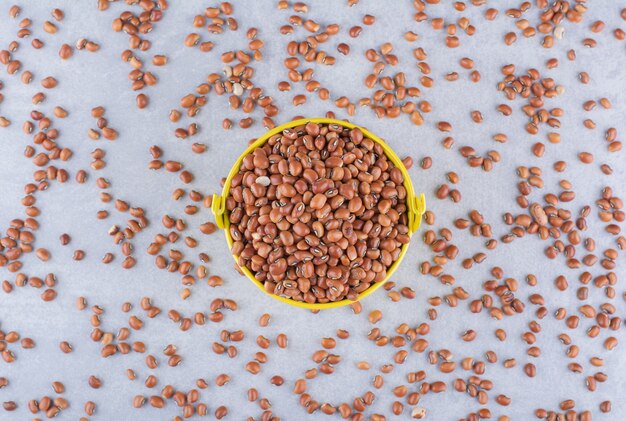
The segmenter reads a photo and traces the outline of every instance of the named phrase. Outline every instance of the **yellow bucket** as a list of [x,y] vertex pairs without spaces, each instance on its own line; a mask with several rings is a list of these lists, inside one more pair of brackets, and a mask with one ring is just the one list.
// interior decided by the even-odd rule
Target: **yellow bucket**
[[[362,127],[340,120],[324,118],[310,118],[295,120],[277,127],[260,137],[243,152],[233,166],[227,178],[221,195],[213,194],[212,211],[215,217],[217,226],[224,230],[227,243],[232,250],[233,240],[229,231],[229,219],[226,213],[225,206],[229,193],[231,181],[238,172],[244,157],[262,145],[271,137],[286,129],[304,125],[308,122],[323,124],[335,124],[352,129],[359,128],[366,137],[381,145],[386,155],[402,173],[404,177],[404,186],[407,192],[408,225],[410,237],[420,227],[422,215],[425,211],[425,199],[423,194],[416,196],[409,174],[402,162],[392,149],[381,139]],[[355,302],[347,299],[326,303],[306,303],[275,295],[266,291],[262,283],[255,279],[254,275],[247,267],[240,267],[241,271],[264,293],[282,302],[293,306],[315,310],[341,307]],[[391,276],[399,266],[407,251],[410,243],[402,246],[401,252],[398,258],[387,271],[387,275],[383,281],[376,283],[358,295],[357,301],[367,297],[383,285]],[[233,256],[236,263],[238,257]]]

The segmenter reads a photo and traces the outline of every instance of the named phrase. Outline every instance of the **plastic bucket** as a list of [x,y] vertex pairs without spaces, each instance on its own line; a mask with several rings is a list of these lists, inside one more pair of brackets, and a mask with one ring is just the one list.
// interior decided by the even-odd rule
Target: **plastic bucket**
[[[221,195],[213,194],[212,211],[216,220],[216,225],[224,231],[228,247],[232,249],[233,241],[229,229],[229,219],[225,207],[233,177],[238,173],[244,157],[265,143],[271,137],[286,129],[304,125],[308,122],[312,122],[320,124],[336,124],[350,129],[359,128],[366,137],[381,145],[385,154],[402,173],[404,178],[404,186],[407,192],[406,202],[407,202],[409,237],[417,231],[421,223],[422,216],[425,211],[425,199],[423,194],[416,195],[408,172],[399,158],[395,153],[382,139],[361,127],[344,121],[325,118],[310,118],[295,120],[277,127],[268,132],[259,138],[242,153],[234,164],[227,178]],[[341,307],[355,302],[347,299],[325,303],[309,303],[298,301],[272,294],[266,291],[262,283],[255,278],[253,273],[247,267],[240,267],[241,270],[253,284],[266,294],[284,303],[298,307],[316,310]],[[387,271],[386,276],[383,281],[375,283],[366,290],[359,294],[357,301],[361,300],[379,289],[392,275],[399,266],[407,252],[410,242],[403,245],[399,257]],[[237,255],[233,257],[237,264]]]

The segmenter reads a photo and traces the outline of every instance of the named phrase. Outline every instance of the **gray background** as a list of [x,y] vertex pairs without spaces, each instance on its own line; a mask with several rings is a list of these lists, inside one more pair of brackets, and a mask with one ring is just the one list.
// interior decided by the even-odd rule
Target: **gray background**
[[[15,330],[37,342],[36,349],[24,350],[13,344],[17,359],[13,364],[0,363],[0,375],[8,377],[11,384],[0,391],[0,401],[16,400],[21,408],[12,414],[0,410],[0,419],[28,419],[27,401],[51,393],[51,381],[65,382],[71,407],[59,416],[63,419],[79,419],[87,399],[99,405],[94,419],[170,419],[181,411],[170,401],[164,410],[131,408],[132,396],[151,392],[142,385],[150,371],[139,353],[102,359],[99,345],[90,341],[90,311],[78,312],[73,302],[81,295],[104,308],[103,329],[115,332],[135,313],[145,321],[144,328],[129,338],[143,341],[160,362],[156,394],[166,383],[187,391],[199,376],[212,380],[220,373],[229,373],[233,379],[224,389],[212,385],[200,395],[212,413],[221,403],[230,407],[229,420],[261,415],[258,405],[246,401],[246,388],[255,386],[272,402],[274,414],[291,421],[306,416],[291,390],[296,379],[314,365],[309,356],[320,347],[319,340],[343,327],[352,334],[334,350],[343,357],[332,376],[321,375],[309,383],[309,391],[317,401],[338,404],[373,389],[370,382],[380,365],[391,361],[395,349],[377,347],[364,338],[370,328],[366,315],[377,307],[385,314],[378,326],[389,336],[402,321],[414,326],[427,320],[428,297],[449,293],[450,288],[418,273],[417,265],[433,256],[417,235],[393,282],[417,290],[417,299],[391,303],[382,289],[363,302],[363,314],[355,317],[347,307],[314,314],[282,304],[264,295],[235,271],[221,232],[206,238],[194,227],[211,217],[206,210],[192,217],[183,214],[184,202],[172,202],[169,194],[181,184],[176,175],[148,170],[150,144],[164,148],[164,159],[181,160],[195,175],[194,188],[206,194],[218,192],[220,181],[249,140],[263,134],[259,109],[253,114],[257,122],[251,129],[223,131],[220,123],[225,116],[237,121],[244,113],[228,109],[226,97],[211,96],[196,120],[201,127],[198,137],[184,141],[174,138],[167,112],[210,73],[221,71],[220,53],[246,46],[245,30],[254,25],[265,42],[263,62],[255,63],[255,82],[274,97],[282,112],[275,120],[284,123],[296,115],[318,116],[336,108],[311,96],[307,104],[294,109],[289,101],[304,86],[295,86],[291,93],[279,93],[275,86],[287,76],[282,64],[288,39],[277,32],[292,13],[277,10],[275,2],[233,2],[239,31],[202,37],[216,42],[215,50],[207,55],[182,45],[194,15],[204,12],[207,2],[174,2],[148,38],[154,43],[148,54],[167,54],[169,65],[154,69],[160,84],[149,89],[150,107],[138,111],[127,75],[131,68],[118,58],[128,43],[126,34],[111,32],[111,21],[128,6],[113,3],[108,12],[98,12],[94,1],[22,2],[23,16],[33,19],[33,35],[43,39],[47,47],[36,52],[25,39],[15,55],[36,77],[29,86],[2,72],[5,99],[0,112],[14,123],[0,132],[0,224],[4,227],[23,212],[19,201],[35,167],[21,154],[30,141],[20,130],[32,107],[30,97],[38,91],[41,78],[53,74],[60,84],[37,109],[50,113],[55,104],[67,108],[71,116],[54,124],[62,133],[59,143],[70,146],[76,154],[65,166],[73,177],[79,168],[88,168],[90,151],[99,146],[107,151],[107,167],[84,184],[53,185],[36,203],[42,211],[37,246],[50,248],[53,258],[45,265],[28,255],[23,272],[32,275],[57,274],[59,296],[53,303],[42,303],[36,290],[27,287],[0,297],[0,329]],[[363,1],[352,9],[343,2],[311,1],[309,16],[321,24],[340,23],[342,32],[323,47],[338,59],[334,67],[315,66],[315,78],[331,90],[331,99],[346,95],[354,101],[367,94],[362,81],[372,69],[363,52],[391,41],[401,62],[393,71],[406,71],[408,85],[417,84],[420,76],[411,52],[417,46],[425,47],[436,87],[421,90],[434,109],[422,127],[414,126],[405,118],[379,120],[366,108],[350,119],[387,139],[400,157],[433,157],[433,168],[425,172],[416,165],[410,172],[417,191],[426,192],[428,208],[437,214],[436,230],[478,208],[492,225],[495,239],[508,232],[500,222],[504,211],[516,212],[516,166],[541,166],[546,187],[531,197],[559,191],[558,181],[565,177],[573,183],[578,198],[568,206],[574,212],[599,198],[602,187],[609,184],[618,196],[625,193],[623,153],[607,155],[603,132],[610,126],[625,131],[624,43],[613,39],[612,30],[625,24],[618,16],[624,2],[592,2],[582,25],[565,24],[565,37],[551,50],[541,48],[539,37],[524,39],[507,48],[501,39],[515,24],[503,12],[519,2],[496,2],[500,13],[494,22],[483,21],[484,6],[458,13],[448,4],[431,7],[429,14],[453,21],[466,15],[478,29],[474,38],[460,34],[461,47],[454,50],[444,48],[444,33],[414,22],[411,3]],[[589,320],[570,334],[582,351],[576,360],[586,368],[584,375],[567,371],[568,360],[556,336],[568,328],[550,316],[544,319],[537,343],[542,350],[534,380],[523,375],[522,366],[530,360],[520,336],[533,318],[534,308],[499,323],[485,314],[471,314],[463,302],[458,308],[438,307],[439,318],[431,324],[430,349],[450,348],[457,362],[468,355],[480,360],[488,349],[496,352],[500,361],[487,367],[486,377],[494,382],[489,404],[494,416],[506,414],[515,420],[532,419],[534,408],[556,409],[563,399],[575,399],[577,410],[591,409],[597,419],[626,419],[623,343],[611,353],[602,349],[606,331],[593,341],[583,335]],[[461,259],[483,250],[483,240],[454,229],[454,242],[462,251],[447,269],[474,298],[478,297],[491,267],[498,265],[519,281],[522,299],[534,292],[543,293],[550,313],[562,306],[572,315],[580,304],[575,296],[578,272],[566,269],[561,258],[549,262],[541,252],[547,244],[529,236],[489,253],[486,261],[467,272],[459,267]],[[535,138],[525,133],[520,101],[512,102],[514,114],[507,119],[494,111],[506,99],[496,88],[502,64],[515,63],[520,72],[533,66],[568,88],[565,94],[547,103],[565,109],[559,145],[546,144],[546,155],[539,160],[530,154],[532,143],[545,139],[546,128]],[[166,232],[158,222],[164,213],[184,217],[193,228],[189,233],[201,240],[198,250],[211,254],[210,272],[225,278],[225,286],[213,290],[200,281],[187,301],[179,299],[180,277],[156,269],[145,249],[156,232]],[[405,364],[386,377],[374,406],[366,411],[391,415],[391,389],[405,381],[407,371],[426,370],[429,381],[444,380],[450,385],[447,393],[422,397],[430,419],[456,420],[481,407],[471,397],[450,390],[453,379],[470,373],[441,374],[426,362],[426,354],[411,353]],[[109,225],[126,221],[115,211],[108,220],[96,220],[95,213],[110,206],[100,203],[94,179],[102,175],[112,182],[111,194],[146,209],[153,225],[134,240],[138,265],[128,272],[119,268],[120,254],[107,234]],[[208,310],[208,303],[218,296],[237,300],[240,311],[226,313],[225,321],[181,332],[165,315],[172,308],[186,315]],[[260,333],[273,340],[281,331],[289,335],[288,349],[268,349],[269,361],[258,376],[250,376],[243,367],[259,349],[254,340]],[[490,174],[468,167],[456,149],[469,144],[481,153],[496,148],[503,157]],[[236,359],[213,355],[210,346],[222,328],[247,332]],[[94,123],[89,111],[96,105],[104,105],[109,124],[121,134],[116,142],[90,140],[85,134]],[[460,175],[461,204],[436,200],[433,192],[451,169]],[[604,357],[609,380],[591,394],[584,388],[584,376],[594,371],[587,360],[595,354]],[[99,53],[77,52],[66,62],[56,55],[62,42],[72,43],[84,36],[101,44]],[[18,23],[7,18],[11,2],[0,1],[0,47],[15,39]],[[588,221],[599,250],[615,246],[613,238],[605,234],[594,209]],[[48,35],[40,28],[54,6],[64,9],[66,17],[55,36]],[[454,125],[455,148],[444,151],[435,123],[443,119]],[[175,343],[184,359],[178,368],[167,367],[160,350],[169,343]],[[346,34],[368,12],[378,19],[355,41]],[[138,307],[142,296],[149,296],[164,313],[149,320]],[[614,109],[583,112],[582,102],[607,96]],[[458,60],[470,56],[483,79],[473,85]],[[553,286],[554,277],[562,273],[568,277],[571,289],[560,294]],[[191,141],[207,142],[210,151],[202,156],[190,153]],[[580,151],[592,151],[597,159],[590,165],[575,164]],[[608,25],[602,34],[590,34],[589,24],[600,18]],[[570,162],[567,172],[557,175],[550,168],[557,159]],[[86,381],[92,373],[104,380],[101,390],[91,390]],[[119,255],[115,263],[104,267],[99,258],[109,250]],[[353,50],[347,58],[334,51],[338,42],[348,42]],[[458,337],[469,328],[479,333],[474,343],[465,343]],[[599,401],[612,400],[613,413],[599,416]],[[65,231],[74,237],[70,246],[60,249],[57,238]],[[258,328],[257,319],[265,312],[273,314],[269,328]],[[417,32],[421,39],[411,45],[401,37],[407,29]],[[617,315],[624,315],[623,289],[617,284]],[[591,287],[589,303],[604,303],[603,292]],[[76,352],[65,356],[57,346],[62,339],[70,342]],[[501,392],[513,399],[505,409],[492,401]],[[284,387],[271,386],[268,379],[277,373],[287,378]],[[583,48],[580,40],[592,35],[599,42],[596,49]],[[496,341],[493,331],[500,326],[508,331],[507,342]],[[75,248],[85,249],[87,256],[82,263],[70,259]],[[540,281],[535,289],[524,284],[526,274],[535,273]],[[485,121],[479,125],[469,120],[471,110],[481,110]],[[577,82],[578,71],[588,71],[592,81],[585,86]],[[510,140],[505,144],[494,144],[492,134],[506,132]],[[598,167],[608,162],[616,172],[610,177],[602,176]],[[591,132],[582,126],[582,119],[592,117],[599,127]],[[449,71],[459,71],[460,80],[451,84],[442,78]],[[551,57],[559,58],[560,67],[547,71],[543,65]],[[124,369],[135,368],[139,378],[133,383],[125,378]],[[517,358],[518,366],[508,370],[501,366],[505,358]],[[355,361],[372,362],[370,372],[357,371]],[[576,48],[577,60],[569,63],[564,55],[569,48]],[[130,315],[120,312],[125,300],[135,305]],[[538,11],[532,8],[527,18],[537,23]],[[14,276],[3,270],[1,276],[12,281]],[[623,328],[614,334],[623,342]],[[304,38],[305,30],[299,29],[296,38]]]

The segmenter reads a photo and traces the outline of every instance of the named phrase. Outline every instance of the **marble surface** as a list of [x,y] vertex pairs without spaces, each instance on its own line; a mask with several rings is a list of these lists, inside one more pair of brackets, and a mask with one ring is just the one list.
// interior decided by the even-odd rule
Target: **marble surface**
[[[487,365],[485,376],[493,382],[489,403],[493,416],[507,415],[514,420],[531,420],[535,408],[557,409],[561,401],[574,398],[577,410],[590,410],[597,420],[626,420],[625,379],[624,328],[589,340],[583,331],[593,322],[581,319],[581,327],[572,331],[551,315],[560,306],[573,315],[581,304],[575,296],[580,270],[567,270],[562,257],[550,262],[542,253],[547,244],[530,235],[488,253],[486,261],[470,270],[461,269],[460,260],[485,251],[484,240],[453,228],[454,243],[462,250],[446,269],[473,298],[480,297],[492,266],[499,266],[520,284],[518,295],[524,300],[534,292],[543,294],[550,314],[542,322],[536,345],[541,348],[541,358],[526,356],[527,345],[519,338],[534,318],[535,306],[528,304],[524,313],[499,321],[468,311],[468,302],[460,302],[457,308],[439,305],[437,321],[428,321],[428,297],[450,293],[452,288],[419,273],[417,264],[434,256],[417,234],[393,282],[415,289],[417,298],[392,303],[382,288],[363,302],[363,313],[355,316],[347,307],[317,314],[287,306],[264,295],[235,271],[222,232],[203,237],[197,225],[213,218],[207,209],[192,217],[183,213],[188,201],[172,202],[171,192],[178,186],[208,194],[220,191],[220,181],[250,140],[263,134],[260,109],[252,114],[257,123],[250,129],[223,130],[220,123],[225,116],[238,122],[244,113],[229,109],[226,98],[212,95],[196,119],[201,131],[194,139],[178,140],[172,134],[177,125],[168,122],[167,113],[212,72],[222,72],[221,52],[246,47],[245,31],[254,25],[264,41],[263,61],[255,64],[254,82],[273,96],[281,111],[276,121],[282,123],[297,115],[320,116],[333,109],[341,119],[348,115],[313,95],[300,108],[290,105],[293,94],[305,92],[300,84],[288,92],[278,92],[277,83],[285,78],[285,46],[292,36],[282,36],[277,30],[292,13],[277,10],[275,1],[233,2],[240,30],[201,38],[216,42],[210,54],[184,47],[183,40],[192,29],[191,20],[213,2],[174,1],[149,36],[153,48],[142,56],[147,63],[151,53],[168,55],[168,66],[154,69],[160,83],[147,89],[151,105],[139,111],[127,75],[131,68],[119,58],[128,45],[126,34],[111,32],[111,21],[127,7],[122,1],[99,13],[94,1],[22,1],[23,16],[33,19],[33,37],[40,37],[47,46],[36,52],[25,38],[15,55],[36,78],[29,86],[2,71],[4,101],[0,113],[13,123],[0,131],[0,225],[5,229],[13,218],[22,217],[23,184],[30,182],[35,166],[22,155],[31,139],[20,131],[42,77],[54,75],[60,83],[36,109],[49,113],[56,104],[65,107],[71,115],[53,123],[61,132],[60,142],[74,149],[74,157],[64,165],[73,182],[54,184],[37,198],[41,214],[36,246],[50,249],[53,257],[44,265],[31,254],[24,259],[24,272],[37,277],[53,271],[58,277],[58,299],[44,304],[34,288],[18,288],[11,294],[0,293],[0,329],[35,339],[34,350],[10,344],[17,358],[11,365],[0,360],[0,374],[11,383],[0,391],[0,401],[16,400],[20,408],[12,413],[0,410],[1,420],[31,419],[26,401],[52,394],[51,381],[63,381],[70,407],[58,417],[78,420],[88,399],[98,404],[93,420],[166,420],[183,413],[171,400],[164,409],[132,409],[132,396],[156,394],[168,383],[185,392],[202,376],[211,383],[200,395],[212,415],[219,405],[229,406],[229,419],[261,418],[262,409],[246,400],[246,389],[256,386],[272,404],[272,411],[283,420],[322,419],[323,413],[307,416],[292,391],[294,382],[315,365],[310,355],[320,348],[320,339],[345,328],[351,334],[332,351],[343,356],[333,375],[320,375],[309,383],[309,392],[318,402],[347,403],[371,389],[378,397],[365,414],[385,414],[391,420],[392,388],[406,383],[406,372],[424,370],[428,381],[445,380],[448,392],[423,396],[420,403],[432,420],[457,420],[482,407],[474,398],[451,390],[455,377],[469,378],[472,372],[441,373],[427,361],[427,353],[410,352],[405,363],[386,376],[383,388],[375,391],[370,380],[397,350],[391,346],[378,347],[366,339],[369,312],[380,308],[385,316],[377,326],[389,336],[400,323],[430,323],[429,350],[450,349],[456,362],[468,356],[483,361],[486,350],[496,351],[499,362]],[[553,49],[542,49],[539,38],[520,38],[513,46],[505,46],[501,38],[516,27],[504,11],[520,2],[488,2],[501,11],[493,23],[482,19],[487,5],[456,13],[448,2],[431,7],[429,13],[451,22],[466,15],[478,29],[472,38],[461,34],[461,48],[446,49],[443,32],[415,22],[411,2],[362,1],[350,9],[345,2],[310,1],[308,16],[322,24],[339,23],[342,31],[325,48],[338,58],[335,66],[315,66],[315,78],[331,90],[331,100],[344,95],[355,101],[368,93],[362,81],[372,69],[363,52],[390,41],[410,85],[420,83],[412,48],[425,48],[435,87],[421,90],[434,109],[420,128],[405,118],[379,120],[365,107],[349,119],[384,137],[400,157],[433,157],[433,167],[426,172],[416,165],[409,171],[417,191],[426,193],[428,208],[436,213],[435,231],[476,208],[492,226],[495,239],[509,232],[501,222],[504,212],[518,213],[516,166],[539,166],[543,171],[544,191],[532,193],[535,201],[548,192],[559,192],[558,180],[570,179],[578,196],[568,207],[574,212],[598,199],[604,186],[611,186],[618,197],[626,192],[624,153],[607,154],[604,131],[611,126],[624,133],[626,46],[611,35],[614,28],[625,27],[618,2],[588,2],[589,10],[582,24],[565,23],[565,36]],[[534,67],[566,87],[566,92],[549,103],[564,109],[560,145],[547,144],[543,158],[532,157],[531,145],[545,139],[546,127],[535,137],[527,135],[520,101],[510,103],[515,113],[507,118],[494,111],[498,104],[509,103],[496,88],[502,64],[515,63],[519,72]],[[215,289],[199,281],[186,301],[179,299],[180,276],[158,270],[145,250],[155,234],[166,231],[159,222],[164,214],[185,218],[200,246],[184,252],[193,259],[202,251],[210,254],[209,274],[222,276],[225,285]],[[99,175],[111,181],[110,193],[146,210],[152,225],[133,240],[138,262],[133,271],[120,268],[121,253],[106,232],[113,223],[124,224],[125,217],[100,201],[94,181]],[[146,343],[147,353],[100,357],[100,344],[91,341],[90,309],[80,313],[74,304],[79,295],[104,309],[101,329],[116,332],[135,313],[145,325],[129,339]],[[187,316],[208,309],[210,301],[217,297],[236,299],[238,311],[225,311],[224,322],[195,326],[183,333],[166,315],[171,308]],[[150,145],[162,146],[165,160],[180,160],[196,176],[191,186],[183,186],[175,174],[147,170]],[[496,149],[503,157],[490,173],[468,167],[456,149],[469,144],[481,153]],[[85,134],[95,123],[89,112],[96,105],[104,105],[109,124],[121,134],[116,142],[90,140]],[[235,360],[210,351],[222,329],[246,331]],[[458,172],[461,203],[437,200],[434,192],[449,170]],[[243,368],[259,349],[254,339],[260,334],[272,339],[267,363],[256,377]],[[72,44],[83,36],[101,44],[99,53],[76,52],[69,61],[61,61],[56,53],[63,42]],[[5,48],[15,37],[17,22],[8,18],[9,1],[0,1],[0,47]],[[615,246],[615,238],[605,232],[593,208],[586,235],[596,239],[598,250]],[[43,32],[42,25],[53,7],[66,11],[55,36]],[[580,347],[580,357],[570,360],[556,336],[566,331]],[[90,153],[96,146],[106,150],[107,167],[97,173],[89,169]],[[436,129],[438,120],[453,124],[454,147],[446,151],[440,144],[445,135]],[[369,12],[377,18],[355,41],[346,32]],[[585,389],[584,376],[600,370],[610,375],[592,394]],[[483,77],[474,85],[457,61],[470,56]],[[161,349],[174,343],[184,361],[177,367],[168,367]],[[614,108],[584,112],[583,101],[608,97]],[[149,320],[138,305],[146,295],[163,313]],[[623,280],[616,285],[616,315],[624,317]],[[571,287],[559,293],[552,284],[558,274],[566,274]],[[613,352],[606,352],[601,344],[611,333],[622,342]],[[591,286],[588,302],[597,305],[606,301],[603,291]],[[578,152],[593,151],[596,160],[590,166],[577,163]],[[81,167],[90,171],[89,181],[79,186],[72,178]],[[191,153],[190,142],[206,142],[209,151],[202,155]],[[599,35],[589,32],[590,23],[604,19],[607,28]],[[151,371],[144,363],[148,352],[158,357],[160,368]],[[213,379],[222,372],[232,376],[228,386],[216,387]],[[537,366],[537,378],[528,378],[521,368],[529,361]],[[274,342],[278,333],[288,334],[289,347],[280,350]],[[351,51],[346,58],[335,52],[338,42],[350,43]],[[477,331],[477,339],[469,344],[459,338],[468,328]],[[99,261],[108,250],[116,253],[117,260],[107,267]],[[575,360],[585,367],[583,375],[569,372],[566,365]],[[90,374],[99,376],[104,383],[98,391],[87,385]],[[551,170],[557,159],[571,163],[562,175]],[[148,374],[157,375],[159,383],[152,391],[143,385]],[[588,358],[598,355],[605,359],[605,368],[592,368]],[[511,397],[511,406],[503,407],[493,401],[499,393]],[[599,414],[598,403],[612,400],[612,414]],[[409,29],[419,34],[419,41],[410,44],[401,37]],[[73,345],[74,353],[63,355],[58,346],[64,339]],[[490,140],[495,133],[506,133],[510,141],[501,145]],[[58,238],[65,231],[73,237],[70,246],[60,247]],[[259,328],[258,319],[264,312],[272,315],[269,327]],[[598,170],[601,163],[611,164],[615,173],[608,178]],[[580,42],[589,36],[598,39],[597,48],[584,48]],[[485,118],[481,125],[470,121],[472,110],[480,110]],[[71,259],[73,250],[85,249],[86,259],[78,263]],[[506,329],[509,338],[502,343],[493,336],[496,328]],[[586,86],[576,80],[579,72],[588,71],[591,81]],[[460,72],[458,82],[447,82],[442,77],[450,71]],[[530,272],[540,280],[534,289],[523,281]],[[286,378],[282,388],[268,383],[275,374]],[[356,361],[370,361],[371,371],[356,370]],[[582,127],[583,118],[594,118],[597,130]],[[544,63],[555,56],[561,65],[548,71]],[[501,362],[515,357],[518,366],[506,370]],[[95,219],[100,209],[113,211],[107,220]],[[127,367],[138,372],[135,382],[125,377]],[[120,310],[127,300],[135,306],[128,315]],[[577,61],[568,62],[566,51],[575,48]],[[532,8],[527,19],[537,22],[539,12]],[[0,280],[15,277],[0,267]],[[301,40],[306,32],[300,27],[294,37]],[[618,276],[625,276],[621,255]],[[589,270],[595,275],[604,272],[597,266]],[[399,419],[409,418],[409,406]]]

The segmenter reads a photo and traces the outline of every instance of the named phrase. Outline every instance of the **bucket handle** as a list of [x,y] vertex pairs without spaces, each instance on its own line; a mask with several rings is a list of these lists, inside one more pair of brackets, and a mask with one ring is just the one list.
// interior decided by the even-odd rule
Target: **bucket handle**
[[411,209],[413,216],[413,220],[409,222],[409,229],[412,234],[416,232],[419,228],[421,224],[422,219],[422,215],[425,213],[426,207],[425,197],[423,193],[419,194],[409,201],[409,206]]
[[211,209],[216,221],[216,225],[221,229],[225,229],[224,218],[226,201],[222,197],[222,196],[217,194],[213,194],[212,201]]

